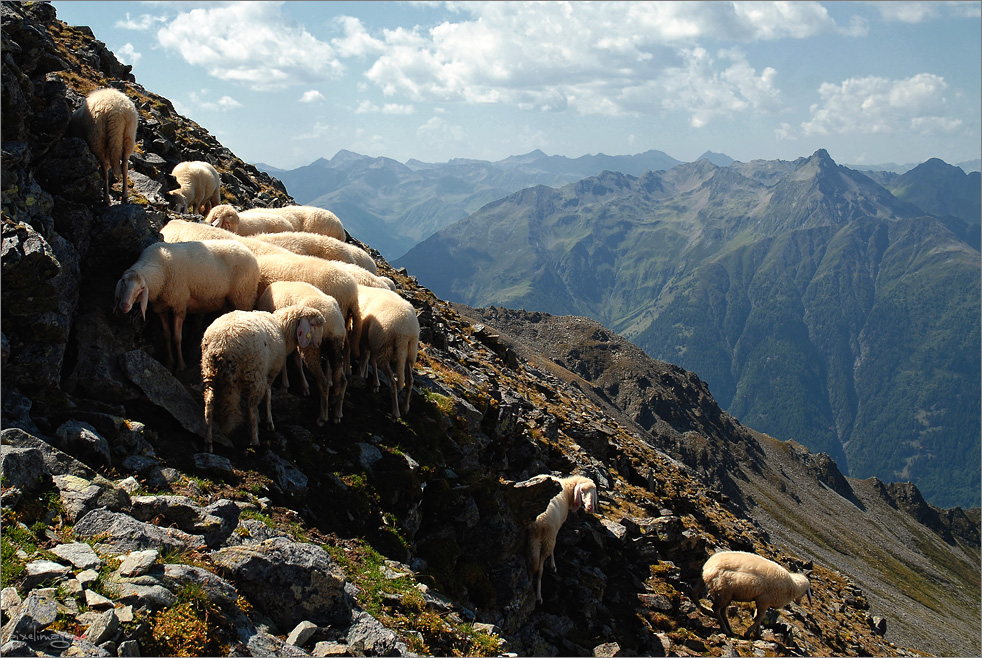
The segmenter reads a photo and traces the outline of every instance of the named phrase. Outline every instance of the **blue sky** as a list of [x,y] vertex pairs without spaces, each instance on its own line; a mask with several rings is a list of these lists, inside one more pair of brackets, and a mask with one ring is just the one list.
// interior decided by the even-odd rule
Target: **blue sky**
[[551,155],[632,154],[655,148],[686,162],[711,149],[739,160],[794,159],[824,147],[841,164],[916,163],[935,156],[952,163],[980,158],[982,103],[982,2],[542,2],[54,2],[59,18],[72,25],[86,25],[126,64],[144,87],[167,98],[245,160],[291,169],[346,149],[367,155],[441,162],[457,157],[495,160],[540,149]]

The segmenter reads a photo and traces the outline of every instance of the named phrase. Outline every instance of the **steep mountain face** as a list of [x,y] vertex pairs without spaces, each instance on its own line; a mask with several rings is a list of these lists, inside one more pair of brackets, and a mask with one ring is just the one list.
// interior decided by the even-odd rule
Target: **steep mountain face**
[[406,165],[385,157],[373,158],[342,150],[330,160],[320,159],[309,165],[288,171],[274,170],[297,202],[328,208],[347,219],[346,226],[390,258],[401,256],[411,247],[440,229],[476,211],[486,204],[521,189],[538,185],[560,186],[610,169],[639,175],[648,170],[669,169],[680,162],[656,150],[631,156],[587,155],[573,159],[560,156],[548,156],[539,151],[494,162],[460,159],[438,164],[410,160]]
[[649,354],[700,373],[722,406],[752,427],[830,454],[851,476],[913,480],[935,505],[979,504],[979,359],[980,253],[918,207],[897,198],[863,174],[836,165],[823,150],[792,163],[755,161],[721,169],[705,160],[635,177],[609,173],[555,190],[542,187],[516,192],[433,236],[397,260],[443,297],[476,306],[499,305],[591,317],[631,339]]
[[977,249],[982,241],[980,226],[982,222],[982,173],[975,171],[966,172],[959,168],[950,165],[934,157],[891,181],[886,186],[897,198],[912,203],[940,219],[955,233]]

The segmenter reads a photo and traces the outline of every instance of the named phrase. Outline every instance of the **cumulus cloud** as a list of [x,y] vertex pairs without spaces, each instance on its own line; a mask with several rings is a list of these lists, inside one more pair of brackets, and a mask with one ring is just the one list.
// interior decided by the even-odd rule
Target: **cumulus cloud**
[[317,90],[309,90],[304,93],[299,100],[300,102],[305,103],[325,102],[326,100],[322,93]]
[[385,104],[380,107],[366,100],[360,103],[355,111],[358,114],[379,113],[393,115],[410,115],[415,113],[415,109],[413,105],[392,104]]
[[324,123],[320,121],[316,121],[313,127],[307,132],[293,136],[291,139],[295,141],[305,141],[334,136],[337,132],[336,128],[329,124]]
[[386,45],[381,41],[371,36],[358,18],[343,16],[335,19],[335,23],[340,26],[344,33],[343,37],[331,40],[340,57],[364,56],[383,53]]
[[203,90],[199,92],[191,92],[189,96],[192,105],[202,110],[209,111],[228,111],[243,107],[242,104],[230,96],[226,95],[216,99],[210,98],[210,90]]
[[917,1],[903,2],[894,1],[890,2],[876,2],[871,4],[877,9],[884,20],[911,23],[917,23],[936,18],[947,16],[952,16],[966,18],[979,18],[982,10],[977,2],[965,2],[951,1],[945,2],[929,1]]
[[443,143],[462,143],[466,135],[464,130],[460,126],[452,124],[445,120],[439,117],[433,117],[417,128],[416,136],[422,140]]
[[316,83],[335,79],[343,73],[343,67],[331,45],[314,37],[301,25],[282,16],[281,3],[265,2],[237,2],[226,5],[194,9],[180,14],[158,31],[158,40],[163,47],[178,52],[189,64],[205,68],[209,74],[223,80],[242,83],[256,90],[282,89],[294,85]]
[[163,17],[144,14],[136,18],[132,18],[129,12],[126,12],[125,19],[120,19],[115,23],[115,27],[125,29],[140,31],[146,31],[167,20]]
[[[776,70],[768,66],[758,71],[738,51],[724,51],[711,58],[699,44],[704,39],[743,42],[810,37],[822,33],[860,33],[862,25],[838,26],[819,3],[718,3],[553,2],[547,3],[466,3],[455,5],[462,18],[426,28],[384,30],[371,41],[371,49],[380,51],[364,76],[387,96],[400,96],[418,102],[500,103],[537,111],[573,110],[580,113],[614,116],[649,112],[665,108],[662,98],[679,91],[689,101],[669,101],[670,109],[691,112],[693,124],[702,124],[730,111],[773,112],[781,107]],[[362,25],[353,19],[345,25],[349,34],[364,38]]]
[[806,135],[852,134],[897,134],[908,133],[923,134],[952,133],[960,128],[962,121],[948,116],[948,103],[945,93],[948,85],[942,77],[926,72],[901,80],[892,80],[875,76],[847,79],[840,84],[824,83],[819,88],[821,103],[810,106],[811,119],[801,125]]
[[136,51],[134,46],[129,42],[120,48],[116,49],[115,53],[117,57],[123,64],[134,65],[142,58],[142,54]]

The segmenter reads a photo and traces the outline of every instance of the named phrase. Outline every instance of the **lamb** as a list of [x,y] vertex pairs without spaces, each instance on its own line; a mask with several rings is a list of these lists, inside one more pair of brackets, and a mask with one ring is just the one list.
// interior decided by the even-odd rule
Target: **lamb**
[[211,225],[241,236],[250,236],[261,233],[270,233],[290,231],[295,231],[294,224],[288,219],[282,216],[271,214],[244,216],[229,204],[222,204],[212,208],[206,217],[206,222]]
[[128,199],[127,177],[128,161],[134,150],[138,120],[137,110],[133,102],[122,92],[112,88],[101,88],[89,93],[81,105],[71,116],[68,135],[83,138],[99,162],[104,183],[104,202],[110,205],[109,169],[117,179],[121,181],[121,203],[125,204]]
[[288,354],[298,347],[305,348],[313,343],[318,332],[323,326],[324,318],[316,309],[295,305],[274,312],[237,310],[220,316],[205,331],[201,345],[202,352],[201,369],[204,392],[206,431],[205,442],[207,451],[212,453],[212,437],[216,411],[220,412],[222,430],[228,433],[242,421],[241,404],[245,403],[250,429],[250,446],[259,446],[257,405],[265,398],[266,422],[270,429],[275,429],[271,412],[271,388],[273,380],[283,367]]
[[376,393],[380,387],[378,369],[380,363],[389,381],[392,400],[392,414],[396,419],[400,418],[399,389],[405,388],[405,400],[401,409],[402,414],[408,413],[414,379],[413,368],[417,356],[420,328],[414,307],[396,293],[386,289],[358,285],[358,294],[362,320],[359,350],[361,362],[361,377],[365,378],[370,361],[374,367],[374,389]]
[[793,601],[800,604],[802,597],[807,595],[810,605],[812,597],[808,573],[791,573],[779,564],[756,554],[737,551],[723,551],[713,555],[704,563],[699,591],[706,590],[713,601],[713,614],[718,620],[722,629],[729,635],[734,635],[725,614],[730,601],[755,601],[756,613],[754,622],[743,637],[759,636],[761,623],[768,608],[781,608]]
[[333,237],[313,233],[290,231],[291,232],[256,234],[257,239],[279,246],[297,254],[315,256],[328,260],[333,260],[355,264],[373,274],[378,275],[377,266],[369,254],[360,248]]
[[207,215],[213,207],[220,204],[221,179],[219,173],[210,163],[201,161],[191,161],[178,163],[173,169],[172,174],[181,188],[169,193],[175,212],[189,212]]
[[259,296],[263,294],[267,286],[276,281],[302,281],[312,285],[336,300],[344,317],[349,341],[349,351],[357,357],[357,338],[361,335],[362,315],[360,309],[357,283],[353,276],[337,262],[324,260],[316,257],[291,254],[277,254],[257,256],[260,271],[259,284]]
[[[299,362],[301,357],[314,377],[320,392],[320,406],[317,422],[320,426],[328,421],[329,393],[332,386],[336,396],[334,423],[340,422],[347,379],[345,372],[347,365],[347,340],[345,319],[336,300],[311,284],[293,281],[278,281],[270,284],[257,302],[257,309],[272,312],[278,309],[298,304],[317,309],[325,317],[321,340],[315,341],[308,346],[299,348],[298,357],[304,396],[310,391]],[[326,355],[326,372],[321,363],[321,354]],[[284,384],[288,385],[284,366]]]
[[[205,313],[225,310],[228,306],[243,310],[252,309],[256,300],[259,277],[259,268],[256,258],[248,248],[234,241],[218,240],[207,240],[198,242],[169,243],[165,242],[156,243],[145,248],[136,263],[122,274],[115,288],[115,308],[125,314],[131,310],[138,300],[144,320],[148,303],[153,303],[153,309],[161,321],[167,349],[167,367],[173,371],[174,363],[171,342],[176,352],[178,369],[182,370],[186,367],[182,351],[182,333],[184,319],[187,313]],[[173,311],[173,324],[168,322],[167,311]]]
[[542,574],[547,559],[551,560],[552,570],[556,571],[554,552],[558,531],[565,521],[570,510],[574,512],[582,508],[588,512],[593,512],[598,506],[596,485],[591,479],[581,476],[574,476],[559,478],[549,475],[536,476],[556,480],[562,487],[562,491],[551,499],[545,511],[538,515],[528,529],[529,538],[528,549],[532,577],[537,576],[536,599],[539,604],[543,602],[541,591]]
[[159,230],[165,241],[170,243],[209,240],[234,240],[243,244],[257,256],[261,255],[280,254],[291,255],[292,252],[272,244],[259,240],[254,237],[243,237],[205,223],[176,219],[172,219]]

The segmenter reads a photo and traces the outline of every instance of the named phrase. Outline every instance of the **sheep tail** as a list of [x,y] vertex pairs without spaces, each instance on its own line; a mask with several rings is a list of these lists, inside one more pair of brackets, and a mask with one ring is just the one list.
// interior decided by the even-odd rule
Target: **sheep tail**
[[243,422],[243,414],[237,389],[234,383],[237,363],[233,360],[225,358],[223,354],[207,354],[202,357],[204,362],[204,370],[209,373],[204,379],[205,386],[210,387],[214,392],[216,410],[219,416],[219,425],[223,433],[228,434]]
[[112,170],[114,176],[117,180],[121,180],[121,167],[124,150],[124,142],[126,138],[126,119],[123,114],[114,112],[106,116],[106,124],[104,129],[105,149],[105,154]]

